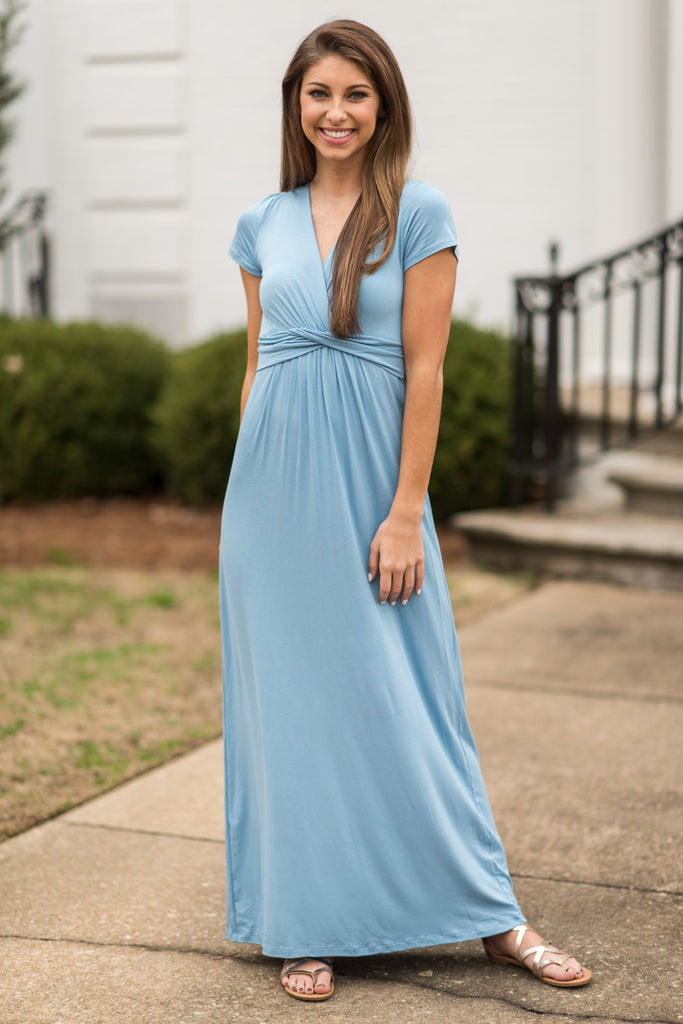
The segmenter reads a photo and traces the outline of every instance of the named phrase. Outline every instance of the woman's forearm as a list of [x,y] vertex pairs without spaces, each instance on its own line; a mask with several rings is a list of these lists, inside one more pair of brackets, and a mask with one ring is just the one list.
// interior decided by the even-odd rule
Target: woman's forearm
[[398,484],[391,509],[391,515],[414,521],[421,521],[437,440],[440,419],[443,383],[442,366],[427,365],[413,369],[407,377]]
[[241,422],[249,395],[255,376],[256,372],[255,368],[248,367],[245,376],[241,392],[240,411],[240,422]]

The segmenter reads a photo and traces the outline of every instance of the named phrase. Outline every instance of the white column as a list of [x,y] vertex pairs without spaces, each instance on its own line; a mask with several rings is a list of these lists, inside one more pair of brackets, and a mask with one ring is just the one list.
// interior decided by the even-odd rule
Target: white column
[[[595,170],[594,247],[596,253],[630,243],[660,227],[666,218],[665,180],[667,55],[667,0],[598,0],[595,7],[595,80],[594,161]],[[674,0],[673,6],[680,10],[680,0]]]
[[666,219],[669,221],[683,218],[683,0],[669,0],[668,9],[668,28],[667,133],[666,172]]

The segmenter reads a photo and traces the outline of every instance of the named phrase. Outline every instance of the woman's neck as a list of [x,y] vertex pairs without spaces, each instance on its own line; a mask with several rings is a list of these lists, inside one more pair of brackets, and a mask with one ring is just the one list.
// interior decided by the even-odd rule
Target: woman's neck
[[318,161],[315,175],[310,184],[311,189],[322,196],[341,200],[352,196],[357,197],[362,189],[362,164],[352,167],[347,164],[340,164],[323,161]]

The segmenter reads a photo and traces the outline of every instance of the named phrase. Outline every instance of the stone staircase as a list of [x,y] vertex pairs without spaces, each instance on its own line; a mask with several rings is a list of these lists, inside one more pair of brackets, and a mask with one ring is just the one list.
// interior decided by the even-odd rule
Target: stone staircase
[[683,590],[683,417],[674,426],[634,449],[609,451],[579,470],[568,483],[567,496],[551,515],[538,505],[511,510],[499,509],[461,513],[452,518],[451,523],[467,537],[475,561],[498,569],[537,572],[544,575],[607,581],[631,586]]

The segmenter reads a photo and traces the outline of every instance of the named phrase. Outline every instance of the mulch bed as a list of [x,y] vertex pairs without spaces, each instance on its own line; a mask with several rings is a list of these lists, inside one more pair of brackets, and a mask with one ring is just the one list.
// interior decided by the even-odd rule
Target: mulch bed
[[[85,499],[32,506],[13,504],[0,508],[0,565],[33,566],[46,564],[81,565],[112,568],[169,569],[208,571],[217,568],[221,513],[219,508],[196,509],[163,500],[125,499]],[[446,566],[450,568],[467,558],[467,543],[460,533],[448,527],[439,527],[439,537]]]

